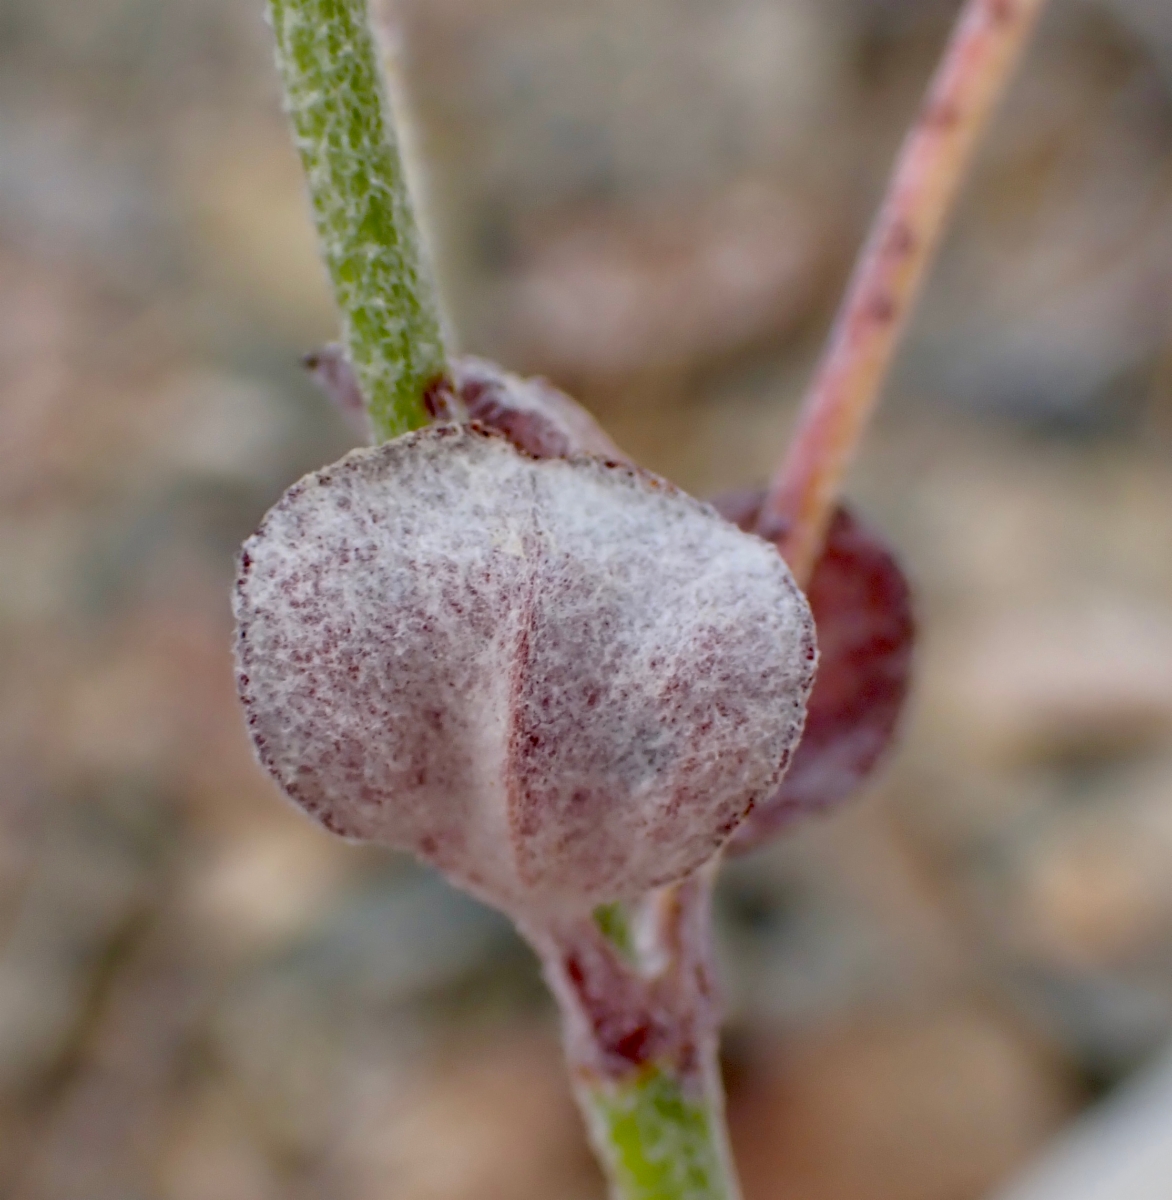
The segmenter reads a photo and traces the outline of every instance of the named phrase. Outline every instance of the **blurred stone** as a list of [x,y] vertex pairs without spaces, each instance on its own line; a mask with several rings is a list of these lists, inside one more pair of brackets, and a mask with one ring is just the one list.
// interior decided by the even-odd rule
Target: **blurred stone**
[[151,1186],[157,1153],[168,1119],[168,1104],[196,1014],[203,1003],[206,975],[182,953],[183,929],[159,913],[154,926],[124,940],[111,957],[107,978],[92,996],[85,1029],[75,1044],[73,1056],[41,1090],[42,1109],[35,1134],[23,1148],[27,1163],[10,1193],[14,1200],[120,1200],[129,1195],[140,1195]]
[[18,519],[0,517],[0,557],[6,566],[0,577],[0,621],[29,628],[59,619],[71,608],[74,598],[69,591],[77,560],[84,544],[75,514],[60,510],[35,517],[30,514]]
[[786,333],[804,316],[822,283],[827,248],[822,225],[794,196],[776,187],[742,186],[706,204],[684,207],[679,201],[642,211],[590,211],[576,222],[562,221],[518,250],[519,266],[503,278],[491,308],[498,314],[493,341],[509,348],[508,359],[586,390],[615,385],[649,370],[688,370]]
[[952,667],[952,717],[985,760],[1006,763],[1063,760],[1091,761],[1146,750],[1172,741],[1172,620],[1164,613],[1119,602],[1086,607],[1052,605],[1008,613],[970,632]]
[[934,999],[950,995],[969,978],[966,949],[940,907],[940,896],[878,802],[864,799],[829,818],[809,818],[762,852],[725,863],[717,896],[717,928],[727,1011],[735,1025],[771,1022],[792,1030],[817,1031],[829,1023],[861,1018],[867,1012],[912,1012]]
[[123,943],[146,918],[156,900],[161,866],[161,840],[168,825],[147,796],[131,793],[78,797],[74,803],[60,806],[56,819],[47,821],[35,853],[35,861],[11,916],[0,961],[0,1096],[11,1096],[37,1084],[59,1066],[83,1033],[89,1006],[105,972],[115,963]]
[[[1132,38],[1097,5],[1059,7],[1030,51],[1030,64],[1007,98],[945,253],[933,276],[907,357],[901,385],[946,395],[981,412],[993,409],[1030,424],[1067,429],[1108,428],[1126,420],[1150,389],[1156,357],[1169,336],[1165,314],[1172,299],[1172,212],[1161,166],[1172,147],[1172,103],[1152,63]],[[1124,0],[1139,20],[1144,1]]]
[[[1147,958],[1159,961],[1172,941],[1172,763],[1148,794],[1128,795],[1125,787],[1106,794],[1102,803],[1053,822],[1054,827],[1028,854],[1028,869],[1013,900],[1008,932],[1017,946],[1046,964],[1078,971],[1105,971],[1132,968]],[[1167,980],[1172,1001],[1172,974]]]
[[976,1200],[1008,1175],[1049,1138],[1076,1105],[1077,1093],[1049,1056],[990,1011],[960,1003],[896,1025],[865,1023],[795,1046],[777,1045],[767,1052],[755,1047],[735,1077],[729,1103],[733,1142],[748,1200],[769,1200],[790,1195],[808,1200]]
[[1156,57],[1167,80],[1172,81],[1172,15],[1163,0],[1105,0],[1106,6],[1117,14],[1122,22],[1142,39],[1144,44]]
[[1077,805],[1054,803],[1010,827],[961,873],[967,900],[995,951],[1006,993],[1052,1037],[1067,1045],[1077,1059],[1100,1078],[1113,1078],[1156,1049],[1172,1031],[1172,847],[1172,761],[1082,780]]
[[256,1133],[230,1095],[206,1091],[186,1104],[176,1129],[168,1139],[161,1155],[157,1175],[160,1200],[280,1200],[288,1200],[289,1188],[259,1142]]
[[67,349],[76,336],[75,325],[84,319],[78,310],[86,303],[74,281],[9,251],[0,257],[5,286],[0,291],[0,378],[3,382],[5,402],[0,409],[0,497],[7,506],[43,493],[43,475],[51,474],[61,453],[63,393],[71,380]]
[[333,907],[355,863],[350,847],[324,836],[308,822],[290,813],[290,820],[269,821],[250,835],[240,830],[224,838],[213,853],[190,864],[186,904],[194,925],[216,952],[238,960],[270,952],[311,931],[321,921],[323,913]]
[[157,399],[155,444],[148,449],[150,467],[165,472],[173,484],[176,475],[189,475],[205,480],[255,486],[265,480],[279,480],[286,469],[290,447],[296,437],[295,416],[291,408],[271,387],[251,380],[225,375],[195,373],[177,376]]
[[[598,302],[620,303],[628,314],[633,298],[659,299],[669,278],[715,282],[735,307],[755,293],[775,309],[771,317],[750,313],[748,325],[774,330],[806,300],[779,301],[776,288],[801,280],[809,249],[794,242],[816,227],[814,242],[824,248],[827,166],[838,163],[833,138],[819,137],[817,154],[808,154],[811,129],[833,123],[833,92],[844,63],[839,26],[808,0],[740,0],[682,15],[673,0],[617,5],[607,0],[495,0],[491,2],[387,0],[383,5],[414,124],[412,135],[445,295],[465,348],[511,363],[507,350],[530,345],[581,361],[587,349],[609,332],[607,354],[626,364],[636,347]],[[787,181],[778,216],[741,218],[706,211],[702,200],[745,178]],[[713,301],[685,298],[692,312],[673,328],[669,312],[638,313],[651,356],[672,353]],[[729,261],[741,261],[754,237],[763,261],[744,282],[729,278]],[[712,249],[681,253],[677,244],[688,229],[716,239]],[[538,327],[531,331],[500,306],[517,301]],[[800,194],[824,197],[795,216],[794,181],[801,179]],[[563,232],[535,247],[533,233],[560,220]],[[591,268],[580,285],[564,276],[581,266]],[[548,317],[539,310],[551,294],[559,307]],[[661,234],[651,229],[657,220],[677,226]],[[721,313],[724,330],[736,319]],[[635,266],[620,260],[632,250]]]
[[[646,0],[629,7],[598,0],[575,4],[565,0],[381,0],[382,8],[414,101],[450,135],[468,140],[472,166],[491,165],[494,183],[512,178],[524,193],[562,191],[599,172],[622,184],[658,176],[667,182],[712,178],[721,160],[776,159],[802,142],[804,126],[835,85],[841,65],[837,28],[806,0],[737,0],[719,9],[690,13],[685,21],[671,0]],[[445,87],[425,70],[441,60],[464,82],[459,88]],[[504,136],[493,146],[476,146],[475,129],[488,125]],[[450,145],[433,145],[434,135],[425,142],[443,164]],[[575,150],[587,152],[576,164],[570,160]]]
[[[393,1054],[418,1038],[418,1020],[406,1007],[454,990],[496,959],[509,966],[505,950],[516,942],[507,920],[447,886],[437,877],[403,863],[401,869],[383,872],[338,893],[307,929],[241,965],[213,1020],[212,1036],[238,1089],[263,1116],[269,1137],[300,1152],[320,1152],[333,1133],[332,1123],[322,1120],[323,1096],[343,1097],[349,1068],[377,1044],[380,1054]],[[395,1022],[385,1024],[388,1013],[397,1013]]]
[[12,512],[47,516],[64,510],[87,517],[93,504],[125,490],[134,477],[126,468],[152,424],[152,386],[173,367],[174,338],[162,313],[143,304],[77,262],[38,261],[21,241],[0,239],[0,379],[5,400],[0,409],[0,501]]
[[[236,724],[236,710],[227,707],[232,694],[230,669],[225,648],[229,627],[227,613],[217,614],[195,604],[185,613],[178,603],[145,606],[131,617],[128,612],[112,636],[92,639],[86,661],[79,661],[61,706],[57,736],[77,771],[174,778],[178,764],[190,765],[204,759],[226,709]],[[200,595],[189,578],[188,598]]]
[[997,983],[1000,992],[1026,1020],[1061,1047],[1071,1063],[1098,1085],[1115,1083],[1139,1066],[1165,1042],[1172,1027],[1172,1006],[1166,985],[1145,986],[1134,979],[1108,972],[1057,970],[1018,960],[1005,963]]
[[465,1044],[403,1083],[400,1091],[370,1109],[350,1132],[341,1150],[341,1172],[355,1196],[373,1200],[386,1194],[389,1180],[396,1200],[549,1200],[601,1200],[603,1188],[587,1147],[581,1119],[571,1097],[559,1040],[550,1033],[516,1031],[496,1036],[491,1043]]
[[222,303],[231,301],[292,341],[313,347],[329,339],[337,325],[328,280],[320,257],[303,179],[283,119],[241,121],[238,115],[224,113],[188,131],[174,160],[175,201],[189,224],[194,243],[193,265]]
[[107,128],[104,137],[95,137],[91,119],[63,104],[37,105],[26,96],[0,105],[0,213],[7,228],[23,235],[20,241],[44,247],[50,254],[101,257],[104,267],[121,280],[135,277],[153,256],[162,255],[162,210],[151,192],[148,172],[132,141]]
[[1003,1200],[1165,1200],[1172,1171],[1172,1141],[1167,1134],[1172,1117],[1172,1056],[1164,1052],[1158,1061],[1079,1119],[1021,1177],[997,1195]]

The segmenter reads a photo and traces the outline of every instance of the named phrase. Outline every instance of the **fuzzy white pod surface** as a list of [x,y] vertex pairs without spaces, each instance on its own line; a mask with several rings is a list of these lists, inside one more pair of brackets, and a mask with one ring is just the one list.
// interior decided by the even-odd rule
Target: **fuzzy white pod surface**
[[236,594],[238,684],[259,758],[290,798],[335,833],[411,851],[473,893],[521,917],[574,913],[678,879],[708,860],[757,801],[775,789],[801,734],[817,655],[808,605],[775,549],[648,472],[590,457],[537,460],[477,426],[439,426],[352,454],[290,487],[243,549]]

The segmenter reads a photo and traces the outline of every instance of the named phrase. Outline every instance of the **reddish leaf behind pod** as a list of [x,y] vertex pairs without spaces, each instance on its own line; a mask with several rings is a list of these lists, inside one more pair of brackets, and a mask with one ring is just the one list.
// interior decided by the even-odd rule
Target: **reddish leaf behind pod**
[[328,398],[335,406],[355,434],[368,441],[372,438],[372,428],[365,400],[356,376],[343,347],[336,343],[330,343],[302,357],[302,363]]
[[542,378],[525,379],[507,372],[488,360],[465,356],[454,360],[454,373],[457,392],[471,419],[501,433],[520,449],[537,458],[555,458],[587,453],[615,462],[630,462],[589,413],[580,404]]
[[[506,371],[491,361],[464,355],[453,360],[453,381],[457,400],[470,419],[505,436],[515,446],[536,458],[558,458],[587,453],[615,462],[630,462],[583,406],[542,378],[522,378]],[[302,360],[314,379],[356,432],[369,440],[372,430],[358,380],[342,346],[330,343]],[[451,392],[445,387],[425,398],[434,421],[442,423],[456,419],[458,413],[451,410]]]
[[[833,517],[825,549],[814,570],[807,594],[814,615],[820,650],[820,663],[809,703],[806,730],[779,790],[750,814],[729,843],[732,852],[745,852],[761,845],[802,815],[832,808],[850,796],[876,768],[895,732],[909,689],[914,630],[910,590],[901,569],[884,541],[841,506]],[[712,504],[728,519],[746,531],[755,529],[764,492],[742,491],[717,497]],[[769,531],[776,542],[785,530]]]

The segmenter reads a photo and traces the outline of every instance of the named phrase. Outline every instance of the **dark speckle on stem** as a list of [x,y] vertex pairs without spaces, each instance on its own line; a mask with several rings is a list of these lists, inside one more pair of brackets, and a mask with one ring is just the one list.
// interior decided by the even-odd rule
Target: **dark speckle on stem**
[[451,379],[446,375],[438,375],[428,382],[423,391],[423,405],[433,421],[444,422],[455,420],[454,389]]
[[925,112],[922,121],[922,126],[927,130],[938,133],[946,133],[951,131],[960,123],[961,115],[960,111],[954,103],[947,101],[939,101],[931,104]]
[[992,23],[999,26],[1004,26],[1015,20],[1018,14],[1014,0],[989,0],[989,16]]
[[897,306],[893,297],[886,292],[880,291],[870,299],[865,309],[867,318],[877,324],[886,325],[893,321],[897,312]]
[[907,222],[900,220],[891,229],[884,246],[885,253],[892,258],[903,258],[912,254],[917,247],[918,241],[916,234]]

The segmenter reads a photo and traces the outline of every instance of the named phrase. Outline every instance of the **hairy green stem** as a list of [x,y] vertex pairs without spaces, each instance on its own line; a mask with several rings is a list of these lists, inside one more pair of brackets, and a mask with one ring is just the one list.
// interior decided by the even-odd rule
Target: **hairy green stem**
[[542,959],[547,980],[561,1008],[566,1049],[575,1089],[595,1150],[610,1180],[612,1200],[739,1200],[740,1194],[728,1144],[719,1061],[719,1004],[712,960],[711,897],[717,862],[678,884],[658,889],[635,904],[604,905],[590,919],[556,923],[527,933]]
[[584,1081],[578,1084],[579,1103],[587,1117],[594,1146],[610,1177],[613,1200],[738,1200],[739,1194],[726,1143],[722,1096],[718,1080],[698,1093],[668,1068],[653,1065],[635,1077],[616,1082]]
[[449,376],[438,306],[409,197],[386,86],[365,0],[268,0],[288,111],[308,181],[316,224],[339,309],[345,345],[364,394],[377,440],[386,440],[428,423],[427,394]]

